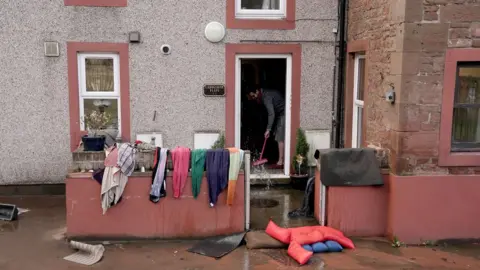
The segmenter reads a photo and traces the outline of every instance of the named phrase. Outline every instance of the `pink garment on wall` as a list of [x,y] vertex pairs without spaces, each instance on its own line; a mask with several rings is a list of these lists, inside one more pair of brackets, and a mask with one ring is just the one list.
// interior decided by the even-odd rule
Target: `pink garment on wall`
[[173,184],[174,198],[180,198],[186,183],[188,176],[190,161],[190,148],[178,147],[171,151],[171,155],[172,159],[174,172],[173,173]]
[[104,166],[107,167],[117,167],[118,152],[118,148],[114,146],[112,146],[105,151],[106,153],[106,157],[104,161]]

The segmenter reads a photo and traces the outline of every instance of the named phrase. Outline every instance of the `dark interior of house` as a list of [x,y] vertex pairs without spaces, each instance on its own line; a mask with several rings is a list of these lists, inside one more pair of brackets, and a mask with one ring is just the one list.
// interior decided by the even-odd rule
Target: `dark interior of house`
[[[241,89],[242,93],[241,108],[241,149],[250,150],[254,159],[259,159],[264,141],[264,135],[267,124],[267,112],[263,104],[248,99],[248,90],[255,87],[258,89],[262,88],[275,89],[279,91],[285,96],[286,88],[286,59],[242,59],[241,70]],[[263,157],[268,159],[268,164],[275,164],[278,160],[278,146],[273,134],[268,138]]]

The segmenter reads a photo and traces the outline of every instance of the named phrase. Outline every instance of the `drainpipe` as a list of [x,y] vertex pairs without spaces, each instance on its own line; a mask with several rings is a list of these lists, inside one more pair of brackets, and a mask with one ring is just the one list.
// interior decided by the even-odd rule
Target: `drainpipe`
[[[336,75],[337,83],[336,97],[332,101],[333,112],[334,112],[332,124],[332,135],[335,129],[335,135],[332,141],[332,146],[335,148],[343,148],[344,145],[342,140],[344,121],[343,113],[344,109],[343,107],[344,95],[344,79],[346,47],[345,37],[346,31],[345,27],[346,25],[346,19],[347,0],[338,0],[338,10],[339,8],[338,17],[338,49],[337,62],[336,64],[338,68],[336,73],[334,72],[334,79]],[[321,203],[320,207],[321,215],[320,225],[324,226],[328,225],[326,218],[326,197],[327,190],[326,188],[322,183],[320,191],[320,199]],[[318,158],[316,156],[317,168],[321,170]],[[334,107],[334,102],[336,99],[336,107]]]
[[346,16],[347,0],[338,0],[338,10],[339,8],[338,17],[338,34],[338,51],[337,64],[338,68],[337,77],[337,84],[336,99],[335,116],[333,122],[333,126],[335,127],[334,148],[343,148],[344,144],[342,140],[342,136],[344,132],[343,128],[344,124],[344,118],[343,114],[344,108],[343,104],[344,100],[344,90],[345,88],[344,83],[346,44],[345,40],[346,28],[345,30],[346,22]]

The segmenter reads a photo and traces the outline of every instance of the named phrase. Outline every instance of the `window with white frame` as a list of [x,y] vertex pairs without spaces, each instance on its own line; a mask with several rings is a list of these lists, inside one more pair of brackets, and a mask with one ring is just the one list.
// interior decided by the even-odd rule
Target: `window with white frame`
[[353,106],[352,129],[352,148],[362,147],[362,139],[363,128],[362,121],[363,117],[364,97],[365,73],[365,54],[356,54],[354,60],[354,77]]
[[241,19],[282,19],[286,17],[286,0],[235,0],[236,7],[235,17]]
[[108,116],[104,119],[110,119],[105,128],[109,134],[113,132],[120,136],[121,127],[120,100],[119,55],[111,53],[89,53],[87,54],[78,54],[79,88],[80,99],[79,100],[81,130],[88,130],[84,120],[86,116],[94,114]]

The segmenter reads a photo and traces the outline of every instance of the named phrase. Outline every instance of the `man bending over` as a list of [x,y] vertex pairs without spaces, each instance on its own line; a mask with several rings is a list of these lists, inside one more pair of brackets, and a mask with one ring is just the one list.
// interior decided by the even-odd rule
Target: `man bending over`
[[272,129],[275,122],[275,131],[274,129],[275,139],[278,144],[279,159],[277,163],[273,168],[281,169],[284,165],[284,150],[285,128],[285,102],[284,98],[279,91],[272,89],[251,89],[248,94],[250,100],[255,100],[258,102],[262,102],[267,110],[268,114],[268,121],[265,133],[264,134],[265,138],[269,138],[272,132]]

